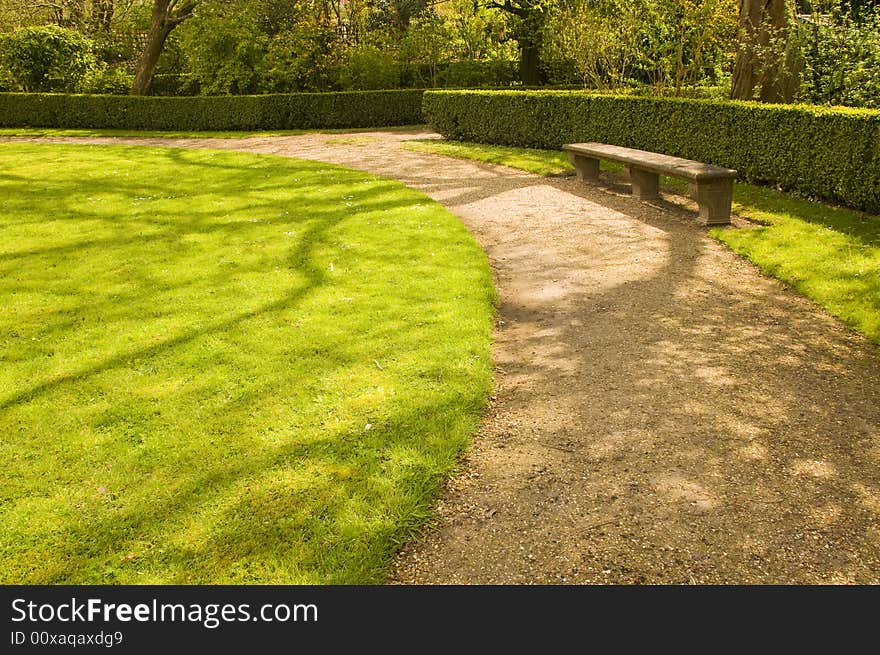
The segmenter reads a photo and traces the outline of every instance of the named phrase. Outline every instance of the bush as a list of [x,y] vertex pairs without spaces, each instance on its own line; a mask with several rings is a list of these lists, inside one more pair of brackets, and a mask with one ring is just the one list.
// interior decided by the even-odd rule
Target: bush
[[335,30],[320,26],[300,24],[293,30],[276,35],[271,41],[265,58],[262,64],[264,77],[263,90],[275,93],[308,92],[322,92],[338,90],[343,48],[339,33]]
[[341,70],[340,83],[343,88],[355,90],[386,89],[400,87],[400,72],[399,67],[393,55],[371,45],[354,47],[348,54],[347,65]]
[[476,87],[511,86],[518,78],[518,63],[514,61],[498,60],[479,61],[463,60],[448,63],[440,69],[438,80],[441,85],[448,87]]
[[157,97],[0,93],[0,127],[35,127],[190,131],[207,130],[259,130],[376,127],[422,123],[421,90],[380,91],[249,96],[181,97]]
[[772,105],[754,103],[689,99],[651,98],[558,91],[427,91],[422,102],[425,116],[432,126],[449,138],[503,145],[555,149],[566,143],[595,141],[659,152],[737,169],[744,179],[775,184],[781,187],[842,202],[866,211],[880,213],[880,110]]
[[801,55],[803,62],[801,97],[807,102],[846,105],[856,107],[880,108],[880,6],[858,21],[842,9],[844,4],[838,1],[833,16],[815,14],[801,17],[800,26]]
[[117,67],[106,67],[92,71],[84,80],[82,84],[82,90],[87,93],[96,94],[102,94],[125,95],[129,93],[132,87],[134,76],[122,69]]
[[84,81],[97,66],[97,60],[93,53],[94,45],[88,38],[76,31],[54,26],[21,28],[0,38],[0,61],[21,89],[28,91],[80,91]]
[[0,64],[0,92],[7,92],[20,90],[15,78],[10,71],[9,71]]
[[200,95],[201,91],[198,81],[192,75],[186,74],[163,74],[154,75],[150,91],[150,94],[156,96],[191,96]]
[[249,15],[244,14],[232,20],[213,5],[207,4],[202,11],[184,24],[178,35],[190,75],[196,80],[202,93],[207,95],[252,94],[262,91],[261,67],[268,45],[268,39]]

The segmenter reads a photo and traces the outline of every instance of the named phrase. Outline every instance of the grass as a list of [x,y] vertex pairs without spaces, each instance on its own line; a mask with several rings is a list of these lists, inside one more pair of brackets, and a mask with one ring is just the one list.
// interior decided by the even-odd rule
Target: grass
[[761,223],[755,227],[744,229],[712,229],[712,236],[753,262],[764,272],[780,279],[823,306],[850,328],[863,334],[872,342],[880,344],[880,217],[784,194],[769,188],[741,184],[736,186],[734,211],[740,216]]
[[[737,183],[734,194],[734,213],[757,223],[754,228],[716,228],[709,231],[712,236],[757,265],[763,272],[781,279],[828,310],[850,328],[863,334],[871,341],[880,344],[880,217],[807,199],[762,186]],[[573,170],[561,152],[454,142],[425,140],[413,142],[410,148],[418,151],[495,163],[544,175],[569,175]],[[685,192],[686,184],[681,180],[661,177],[661,184],[678,193]],[[623,167],[610,162],[602,162],[602,171],[619,174]]]
[[429,515],[432,500],[477,426],[491,385],[490,341],[494,293],[486,257],[459,221],[437,204],[398,183],[329,165],[241,153],[97,146],[0,144],[0,391],[0,583],[375,583],[383,580],[394,552]]
[[397,126],[399,127],[330,129],[310,130],[246,131],[161,131],[139,130],[105,129],[25,128],[0,128],[0,137],[132,137],[155,138],[224,138],[228,139],[239,138],[281,136],[285,136],[320,133],[328,134],[362,132],[394,132],[411,130],[421,126]]
[[403,148],[414,151],[475,160],[507,166],[546,176],[553,176],[567,174],[573,170],[564,153],[560,152],[503,146],[496,146],[465,142],[460,142],[431,139],[411,140],[401,144]]

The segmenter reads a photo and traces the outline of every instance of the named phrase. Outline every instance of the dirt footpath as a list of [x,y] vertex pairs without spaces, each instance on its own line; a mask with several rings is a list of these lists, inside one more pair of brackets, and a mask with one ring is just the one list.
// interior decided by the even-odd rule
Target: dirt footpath
[[[428,135],[414,131],[173,142],[179,146],[229,148],[323,160],[394,177],[440,201],[463,220],[490,256],[500,298],[494,353],[498,391],[461,476],[451,481],[440,505],[440,523],[401,553],[394,576],[401,583],[880,583],[880,349],[846,330],[822,310],[711,240],[688,212],[667,203],[651,205],[631,200],[621,189],[587,187],[570,178],[549,179],[494,166],[400,150],[400,141]],[[137,142],[169,146],[169,140],[144,139]]]

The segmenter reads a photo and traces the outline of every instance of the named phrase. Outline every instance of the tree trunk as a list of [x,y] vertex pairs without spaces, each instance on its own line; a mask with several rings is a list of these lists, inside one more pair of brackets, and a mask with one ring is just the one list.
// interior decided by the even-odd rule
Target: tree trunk
[[519,41],[520,53],[520,63],[519,70],[522,83],[526,86],[540,86],[542,83],[542,76],[540,68],[540,45],[530,40]]
[[148,34],[147,43],[136,73],[132,90],[133,95],[147,95],[151,87],[156,67],[168,36],[175,27],[185,20],[191,17],[196,6],[198,0],[183,0],[183,4],[179,4],[177,0],[154,0],[150,30]]
[[792,102],[797,86],[797,59],[791,46],[789,5],[788,0],[740,0],[739,7],[740,39],[733,75],[731,99],[751,100],[757,98],[764,102]]

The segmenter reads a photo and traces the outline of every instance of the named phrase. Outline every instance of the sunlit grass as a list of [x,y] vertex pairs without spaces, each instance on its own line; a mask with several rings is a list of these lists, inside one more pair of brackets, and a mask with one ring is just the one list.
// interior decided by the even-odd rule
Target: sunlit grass
[[395,550],[429,514],[432,500],[478,423],[491,383],[489,352],[493,291],[486,257],[458,220],[421,194],[392,181],[328,165],[242,153],[93,146],[0,144],[0,520],[0,583],[366,583],[382,581]]
[[[709,231],[712,236],[755,263],[762,271],[783,280],[824,307],[851,328],[880,344],[880,217],[803,198],[762,186],[738,183],[734,187],[734,213],[762,224],[748,228],[716,228]],[[414,142],[412,148],[424,152],[501,164],[543,175],[569,174],[573,170],[562,152],[454,142],[425,140]],[[661,177],[661,184],[677,193],[683,193],[687,186],[682,180]],[[618,175],[623,167],[612,162],[602,162],[602,170]]]
[[712,229],[711,234],[740,254],[751,260],[766,273],[782,279],[821,305],[851,328],[864,334],[875,343],[880,343],[880,217],[787,195],[771,189],[749,185],[736,185],[734,212],[743,217],[763,224],[747,229]]
[[504,146],[496,146],[465,142],[425,139],[406,141],[402,147],[410,150],[459,158],[470,159],[507,166],[546,176],[569,174],[574,170],[563,152],[559,152]]
[[131,137],[154,138],[238,138],[284,136],[320,133],[330,134],[364,132],[393,132],[406,131],[418,128],[420,126],[401,126],[397,127],[371,128],[353,128],[306,130],[242,131],[167,131],[145,130],[54,128],[0,128],[0,137]]

